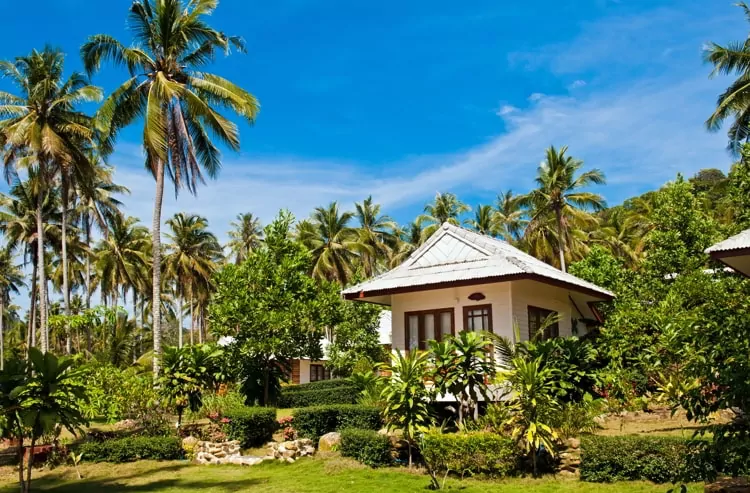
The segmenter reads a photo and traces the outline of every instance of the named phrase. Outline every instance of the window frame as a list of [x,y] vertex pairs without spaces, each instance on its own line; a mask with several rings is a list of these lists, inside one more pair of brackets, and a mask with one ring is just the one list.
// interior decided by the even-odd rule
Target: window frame
[[486,309],[488,312],[488,320],[489,328],[483,331],[493,333],[494,331],[492,312],[492,304],[488,303],[487,304],[471,305],[463,307],[463,331],[476,331],[468,328],[469,322],[469,312],[477,310],[482,310]]
[[406,352],[412,349],[409,346],[410,333],[409,318],[413,316],[418,316],[418,339],[417,350],[426,350],[427,346],[425,338],[425,331],[424,316],[430,314],[434,316],[434,332],[436,336],[434,340],[440,342],[442,339],[442,328],[440,314],[449,312],[451,317],[451,335],[455,336],[456,329],[455,320],[455,308],[439,308],[437,309],[404,312],[404,347]]
[[[331,379],[331,374],[330,369],[326,368],[324,364],[316,363],[311,363],[309,366],[309,381],[312,382],[322,381]],[[316,374],[316,378],[313,378],[313,369],[315,369]],[[322,377],[321,379],[317,373],[318,371],[322,372]]]
[[541,326],[542,322],[551,315],[558,317],[557,321],[542,332],[542,340],[548,340],[554,338],[560,337],[559,312],[555,310],[552,310],[532,305],[527,305],[527,328],[528,340],[533,339],[534,335],[531,328],[532,312],[534,312],[538,316],[536,319],[539,328]]

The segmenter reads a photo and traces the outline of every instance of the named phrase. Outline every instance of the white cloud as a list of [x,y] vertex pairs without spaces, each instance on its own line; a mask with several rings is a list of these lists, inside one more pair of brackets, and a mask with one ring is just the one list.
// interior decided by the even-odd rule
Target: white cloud
[[510,105],[506,104],[507,105],[503,105],[496,111],[496,115],[501,116],[509,115],[510,114],[518,110],[519,109],[514,106]]
[[587,85],[587,82],[583,80],[579,79],[572,82],[572,83],[567,86],[568,90],[574,90],[583,87]]

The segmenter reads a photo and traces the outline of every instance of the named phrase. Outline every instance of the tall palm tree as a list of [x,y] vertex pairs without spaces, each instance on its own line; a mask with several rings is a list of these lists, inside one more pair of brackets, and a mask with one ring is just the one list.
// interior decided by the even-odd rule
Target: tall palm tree
[[536,182],[538,187],[520,200],[521,204],[532,209],[531,227],[537,227],[552,217],[555,223],[557,248],[559,257],[560,269],[566,272],[565,253],[566,242],[569,239],[567,233],[572,230],[570,226],[573,219],[584,220],[590,210],[602,210],[606,204],[601,195],[580,190],[594,184],[605,184],[604,174],[598,169],[586,171],[576,176],[584,162],[566,155],[567,146],[563,146],[559,151],[552,146],[546,150],[546,160],[538,167]]
[[[77,202],[75,209],[75,222],[82,231],[86,248],[90,249],[92,237],[95,228],[104,236],[108,235],[108,223],[112,221],[115,216],[121,216],[122,202],[114,196],[130,193],[126,187],[115,184],[112,180],[113,168],[99,164],[90,180],[76,183],[78,187]],[[85,273],[86,307],[90,309],[92,291],[91,254],[85,256]],[[96,161],[96,158],[92,157],[92,161]]]
[[395,232],[397,239],[397,244],[390,262],[390,267],[393,268],[399,265],[411,255],[423,242],[424,238],[422,226],[417,220],[403,227],[398,227]]
[[528,223],[526,216],[526,212],[523,208],[519,196],[515,195],[511,190],[498,194],[496,205],[496,212],[493,217],[495,232],[504,239],[509,242],[517,241],[521,236]]
[[[27,339],[27,347],[36,346],[36,331],[37,313],[41,316],[41,288],[38,281],[38,272],[40,264],[38,257],[39,247],[37,226],[38,206],[40,199],[42,204],[43,243],[42,247],[45,251],[49,248],[54,249],[61,241],[60,222],[61,220],[57,189],[49,190],[39,177],[37,168],[29,168],[27,181],[22,181],[16,176],[8,195],[0,194],[0,232],[3,232],[10,248],[15,251],[20,249],[25,266],[29,261],[32,266],[31,284],[29,292],[30,300],[30,314]],[[44,286],[44,298],[46,304],[46,286]]]
[[424,209],[424,213],[417,218],[417,222],[421,225],[425,226],[423,232],[424,238],[431,236],[441,224],[448,222],[455,225],[460,225],[460,216],[464,213],[471,211],[470,207],[462,202],[452,193],[437,193],[433,202],[425,205]]
[[396,245],[396,237],[394,233],[397,224],[388,216],[381,214],[381,205],[373,203],[372,196],[368,196],[362,203],[355,203],[354,217],[359,223],[357,230],[359,241],[366,249],[362,251],[361,257],[365,275],[369,277],[375,274],[379,264],[383,264],[391,256],[391,252]]
[[[215,9],[217,0],[135,0],[131,6],[128,24],[134,36],[134,43],[130,48],[108,35],[100,34],[92,36],[80,49],[86,70],[91,73],[98,69],[104,59],[127,67],[130,77],[106,99],[97,115],[98,127],[110,137],[107,142],[110,146],[118,132],[142,115],[144,123],[143,141],[146,157],[146,165],[155,178],[156,186],[152,230],[153,254],[152,277],[152,302],[161,299],[161,215],[165,172],[173,181],[177,190],[184,187],[194,195],[197,183],[203,182],[203,170],[211,178],[217,177],[221,164],[219,151],[212,141],[209,133],[233,150],[239,150],[238,127],[219,113],[218,108],[228,108],[252,124],[259,110],[259,105],[254,96],[228,80],[202,71],[214,58],[217,51],[228,53],[231,47],[244,51],[244,44],[240,38],[228,36],[212,28],[204,21]],[[153,366],[154,378],[158,378],[161,349],[161,313],[155,309],[152,324],[154,351]]]
[[6,308],[10,303],[10,294],[18,294],[20,287],[24,286],[23,271],[14,258],[13,251],[6,246],[0,247],[0,372],[4,369],[5,350],[4,331],[4,324],[6,317]]
[[316,207],[311,216],[310,220],[299,222],[297,229],[298,238],[311,252],[313,259],[313,277],[337,281],[343,285],[346,285],[354,269],[354,265],[358,257],[358,252],[368,249],[360,241],[356,230],[349,225],[353,217],[353,213],[348,211],[340,212],[337,202],[332,202],[326,207]]
[[[78,173],[87,161],[83,145],[93,145],[94,132],[89,118],[75,109],[76,103],[99,100],[102,94],[100,89],[87,84],[85,78],[75,73],[67,79],[63,79],[63,65],[64,57],[61,52],[47,48],[41,52],[34,51],[27,56],[0,62],[0,75],[11,80],[20,92],[18,96],[5,92],[0,92],[0,117],[6,118],[0,122],[0,143],[6,150],[5,167],[23,165],[36,168],[40,179],[40,185],[51,183],[54,175],[61,172],[64,183],[73,170]],[[42,353],[49,349],[47,318],[45,269],[38,267],[40,296],[40,320],[42,339]],[[37,259],[39,266],[44,265],[44,229],[42,215],[45,195],[44,190],[39,196],[36,212],[37,232],[39,237]],[[64,205],[62,226],[64,238],[66,234],[66,208]],[[62,241],[62,248],[64,264],[66,260],[66,242]],[[63,205],[68,197],[63,192]]]
[[108,234],[99,242],[95,249],[96,267],[100,290],[104,299],[111,299],[112,308],[116,308],[119,302],[119,296],[121,292],[125,303],[127,294],[128,289],[137,290],[141,289],[147,284],[150,240],[148,231],[145,227],[138,225],[138,218],[117,215],[112,217],[109,226]]
[[474,217],[465,221],[465,224],[479,233],[485,235],[494,236],[496,231],[495,211],[491,205],[481,205],[481,204],[476,207]]
[[166,222],[171,231],[166,236],[170,240],[164,260],[166,278],[174,280],[175,292],[177,298],[178,346],[183,347],[183,303],[188,294],[191,298],[190,305],[192,314],[193,297],[196,293],[197,287],[210,285],[212,276],[216,268],[217,261],[221,256],[221,248],[216,236],[207,229],[208,223],[206,218],[193,214],[177,213]]
[[[729,141],[728,148],[737,154],[742,143],[750,140],[750,37],[748,40],[732,42],[724,46],[714,43],[710,43],[704,53],[704,59],[714,67],[709,77],[714,77],[718,75],[733,75],[738,76],[717,99],[716,109],[706,122],[708,129],[714,131],[718,130],[724,121],[729,118],[733,120],[728,132]],[[750,8],[744,1],[737,4],[744,12],[746,18],[750,23]]]
[[230,240],[227,246],[232,254],[235,258],[235,263],[239,264],[243,262],[251,252],[259,247],[263,240],[263,229],[260,219],[255,216],[251,213],[241,213],[236,216],[236,220],[229,224],[233,228],[229,233]]

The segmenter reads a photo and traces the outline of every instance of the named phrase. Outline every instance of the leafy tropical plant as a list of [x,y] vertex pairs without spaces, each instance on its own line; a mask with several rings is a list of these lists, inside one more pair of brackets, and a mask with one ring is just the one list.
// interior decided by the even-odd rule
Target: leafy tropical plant
[[426,431],[431,423],[432,417],[429,405],[433,396],[433,391],[427,388],[424,380],[430,358],[426,352],[410,351],[404,356],[398,349],[394,354],[392,363],[382,368],[391,374],[386,386],[382,392],[382,397],[385,404],[383,411],[384,421],[389,430],[400,430],[408,444],[409,462],[409,468],[413,462],[413,455],[412,450],[418,434]]
[[432,360],[432,371],[435,387],[441,394],[451,394],[458,398],[458,426],[462,425],[467,416],[478,417],[479,397],[483,397],[485,401],[490,401],[490,393],[488,383],[494,378],[496,365],[489,350],[491,341],[486,334],[470,331],[464,331],[457,335],[440,342],[430,341],[430,356]]

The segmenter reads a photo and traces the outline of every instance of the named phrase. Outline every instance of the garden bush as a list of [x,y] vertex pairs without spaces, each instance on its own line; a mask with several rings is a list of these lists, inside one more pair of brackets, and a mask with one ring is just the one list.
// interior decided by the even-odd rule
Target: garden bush
[[388,436],[369,429],[358,429],[350,428],[341,431],[341,438],[340,451],[342,456],[353,458],[366,465],[373,467],[386,466],[391,464],[391,444]]
[[434,473],[439,473],[443,474],[451,472],[463,476],[467,474],[481,474],[496,477],[508,476],[517,471],[519,462],[519,450],[512,439],[493,433],[484,432],[444,434],[438,431],[432,431],[424,434],[420,445],[420,449],[423,459],[430,470]]
[[713,468],[711,454],[706,452],[706,442],[690,440],[679,437],[633,436],[584,436],[581,440],[581,459],[580,474],[582,480],[596,482],[608,482],[624,480],[648,480],[658,483],[685,481],[696,481],[705,479]]
[[183,451],[181,445],[181,440],[177,437],[155,437],[138,436],[102,441],[88,441],[78,445],[76,452],[82,454],[82,461],[123,463],[145,459],[158,460],[174,460],[183,458]]
[[271,440],[278,427],[278,423],[276,419],[276,410],[273,408],[251,407],[240,407],[227,410],[221,419],[224,431],[230,440],[239,440],[241,446],[245,448],[259,446]]
[[380,429],[383,425],[380,409],[368,406],[339,404],[335,405],[319,406],[296,409],[293,411],[294,425],[299,437],[317,440],[324,434],[349,428],[376,430]]
[[289,386],[283,388],[278,400],[278,406],[282,408],[295,408],[335,404],[352,404],[356,403],[360,395],[360,389],[347,380],[338,379],[340,380],[328,380],[299,385]]

